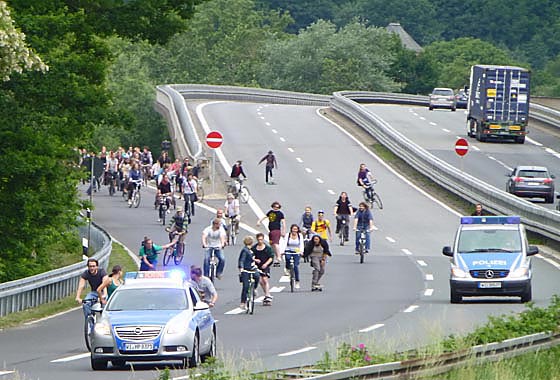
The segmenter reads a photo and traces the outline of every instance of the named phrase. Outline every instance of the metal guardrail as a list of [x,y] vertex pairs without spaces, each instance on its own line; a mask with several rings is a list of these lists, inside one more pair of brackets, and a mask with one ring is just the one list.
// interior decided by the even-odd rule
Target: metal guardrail
[[560,111],[542,105],[531,103],[530,108],[530,117],[554,127],[560,128]]
[[[63,298],[75,293],[78,285],[80,275],[85,269],[85,265],[83,261],[72,265],[29,277],[0,284],[0,317],[4,316],[11,313],[20,311]],[[111,251],[111,239],[108,233],[98,226],[92,223],[90,234],[90,240],[89,245],[91,250],[95,252],[92,257],[97,259],[101,267],[107,267]],[[88,234],[87,225],[80,228],[80,235],[85,238]]]

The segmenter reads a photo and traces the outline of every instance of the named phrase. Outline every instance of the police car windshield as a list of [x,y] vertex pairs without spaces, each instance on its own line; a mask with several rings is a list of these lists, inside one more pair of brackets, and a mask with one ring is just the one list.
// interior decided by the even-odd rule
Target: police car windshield
[[484,230],[463,230],[460,235],[458,245],[458,252],[463,253],[494,252],[517,252],[521,251],[521,240],[519,231],[515,230],[500,230],[486,229]]
[[158,288],[153,289],[121,289],[112,295],[106,309],[110,311],[137,310],[183,310],[188,308],[188,299],[184,290],[180,289]]

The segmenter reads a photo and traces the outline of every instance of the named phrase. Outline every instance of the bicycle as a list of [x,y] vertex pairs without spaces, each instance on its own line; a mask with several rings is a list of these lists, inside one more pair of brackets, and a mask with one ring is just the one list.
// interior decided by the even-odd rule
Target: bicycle
[[[341,247],[342,246],[344,246],[345,241],[347,241],[349,233],[349,229],[348,225],[346,221],[347,220],[342,217],[340,217],[339,226],[339,230],[338,235]],[[338,215],[337,218],[339,217]]]
[[360,258],[360,264],[364,263],[364,259],[366,252],[366,230],[362,228],[359,232],[358,249],[359,254]]
[[[308,245],[307,244],[311,239],[311,227],[302,227],[302,232],[304,239],[304,247]],[[304,263],[308,263],[310,259],[309,260],[309,256],[303,256]]]
[[183,259],[185,250],[185,244],[181,240],[181,236],[187,232],[184,231],[178,232],[170,233],[170,241],[177,240],[173,246],[166,248],[163,259],[163,265],[167,266],[172,256],[174,261],[175,265],[180,265]]
[[246,204],[249,201],[250,195],[248,188],[243,184],[247,179],[236,178],[230,181],[228,187],[228,192],[233,193],[234,197],[240,199],[241,202]]
[[87,315],[84,321],[84,335],[85,343],[87,348],[91,353],[91,335],[93,331],[96,320],[96,313],[102,312],[102,307],[97,298],[86,299],[82,300],[82,305],[89,304],[91,312]]
[[219,260],[215,253],[216,248],[210,248],[206,248],[210,250],[209,267],[209,278],[213,284],[217,275],[217,268]]
[[112,196],[115,194],[117,187],[117,182],[116,184],[117,178],[117,174],[116,172],[110,173],[112,172],[108,172],[109,181],[108,179],[109,185],[109,195]]
[[145,186],[149,185],[148,184],[148,182],[151,177],[151,166],[148,164],[142,164],[141,167],[142,172],[142,176],[144,183]]
[[158,215],[160,221],[161,219],[162,225],[166,225],[166,217],[168,209],[168,197],[162,195],[158,197],[159,202]]
[[378,182],[376,181],[378,180],[374,179],[367,188],[364,189],[363,194],[364,200],[370,204],[370,207],[372,207],[376,204],[379,209],[383,209],[383,205],[382,201],[380,197],[376,192],[374,188],[374,185]]
[[228,220],[226,233],[227,231],[227,242],[233,246],[235,245],[238,233],[238,223],[236,217],[237,216],[230,216],[226,219]]
[[131,201],[129,204],[129,208],[132,208],[133,205],[136,208],[138,208],[140,204],[141,198],[140,188],[142,183],[142,182],[141,178],[140,180],[132,180],[133,184],[134,184],[133,189],[132,195],[130,199]]
[[291,256],[290,257],[288,261],[289,266],[288,266],[290,285],[290,289],[292,293],[294,292],[296,280],[295,273],[295,263],[294,256],[295,252],[289,252],[287,253]]
[[243,269],[242,268],[242,272],[250,273],[249,274],[249,284],[247,292],[247,297],[245,310],[246,314],[254,314],[255,299],[255,295],[258,284],[256,282],[254,274],[258,269],[251,271]]

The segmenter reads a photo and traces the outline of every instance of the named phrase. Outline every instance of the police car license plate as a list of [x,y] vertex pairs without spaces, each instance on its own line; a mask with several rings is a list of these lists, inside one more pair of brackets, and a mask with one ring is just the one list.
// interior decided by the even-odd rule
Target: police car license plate
[[478,287],[482,289],[493,288],[501,288],[502,286],[501,282],[480,282],[478,285]]
[[144,351],[153,350],[153,343],[126,343],[125,346],[125,350],[130,351]]

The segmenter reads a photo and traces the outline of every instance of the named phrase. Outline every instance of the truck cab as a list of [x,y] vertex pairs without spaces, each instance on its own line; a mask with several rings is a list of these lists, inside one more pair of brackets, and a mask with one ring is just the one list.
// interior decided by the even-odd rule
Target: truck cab
[[450,303],[461,303],[464,296],[513,296],[520,297],[523,304],[532,300],[531,279],[532,279],[531,256],[539,252],[537,247],[528,244],[525,228],[521,223],[519,216],[462,216],[460,222],[453,245],[444,247],[442,251],[443,255],[450,257]]

